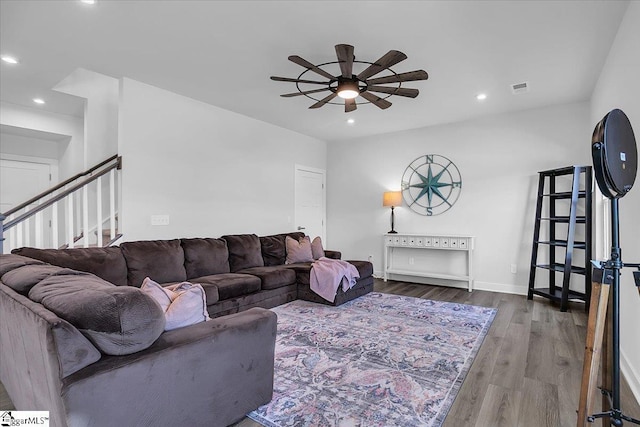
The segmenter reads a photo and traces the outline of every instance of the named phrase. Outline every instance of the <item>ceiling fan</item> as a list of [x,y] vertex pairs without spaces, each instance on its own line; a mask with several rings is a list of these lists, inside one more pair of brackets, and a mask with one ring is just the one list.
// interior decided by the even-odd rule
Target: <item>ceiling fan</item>
[[[337,44],[335,48],[338,61],[329,62],[315,65],[296,55],[288,56],[289,60],[305,68],[303,72],[296,78],[270,76],[273,81],[291,82],[296,83],[297,92],[283,94],[282,97],[292,97],[304,95],[317,102],[308,108],[313,109],[319,108],[327,104],[340,104],[332,101],[337,97],[344,98],[345,114],[357,109],[356,97],[360,96],[369,102],[360,102],[360,104],[371,103],[382,109],[389,108],[393,104],[386,99],[393,95],[413,98],[418,97],[419,90],[401,87],[403,82],[424,80],[428,79],[427,71],[419,70],[402,73],[397,73],[390,68],[408,58],[405,54],[392,49],[375,62],[355,61],[354,47],[347,44]],[[321,68],[331,64],[339,64],[340,74],[335,76]],[[329,80],[325,81],[312,80],[308,78],[302,78],[311,71]],[[364,64],[365,68],[356,75],[353,74],[354,64]],[[327,96],[321,99],[314,98],[311,94],[320,94],[324,92],[330,92]],[[392,74],[381,77],[372,77],[386,70]],[[324,87],[312,89],[303,85],[319,85]],[[394,86],[385,86],[385,84],[394,84]],[[385,95],[380,96],[374,93],[380,93]]]

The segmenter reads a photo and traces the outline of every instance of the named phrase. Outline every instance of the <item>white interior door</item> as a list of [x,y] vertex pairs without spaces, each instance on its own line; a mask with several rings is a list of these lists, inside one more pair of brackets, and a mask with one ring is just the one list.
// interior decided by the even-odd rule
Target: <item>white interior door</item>
[[[53,168],[51,164],[16,160],[0,159],[0,212],[4,213],[46,190],[51,186]],[[34,216],[20,226],[10,230],[12,233],[21,230],[19,242],[25,246],[37,246],[36,234],[38,233],[41,245],[49,245],[50,238],[49,225],[50,214],[46,211],[39,223]],[[12,249],[8,231],[5,236],[3,251],[7,253]],[[25,211],[19,211],[14,215],[19,215]]]
[[295,174],[295,229],[303,232],[312,239],[317,236],[321,237],[326,246],[325,223],[326,211],[325,202],[326,198],[325,185],[325,170],[296,165]]
[[46,190],[50,187],[51,169],[50,164],[0,159],[0,212],[5,212]]

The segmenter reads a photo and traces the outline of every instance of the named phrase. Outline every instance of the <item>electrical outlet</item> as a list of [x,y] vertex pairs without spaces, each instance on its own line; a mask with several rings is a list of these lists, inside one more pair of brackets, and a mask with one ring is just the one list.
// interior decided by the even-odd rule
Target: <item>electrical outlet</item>
[[373,263],[373,259],[374,259],[373,255],[369,255],[368,257],[368,261],[371,263]]
[[414,265],[414,257],[409,257],[409,265]]
[[511,272],[513,274],[517,274],[517,264],[511,264],[511,268],[510,266]]
[[169,215],[151,215],[151,225],[154,226],[165,226],[169,225],[170,221],[169,220]]

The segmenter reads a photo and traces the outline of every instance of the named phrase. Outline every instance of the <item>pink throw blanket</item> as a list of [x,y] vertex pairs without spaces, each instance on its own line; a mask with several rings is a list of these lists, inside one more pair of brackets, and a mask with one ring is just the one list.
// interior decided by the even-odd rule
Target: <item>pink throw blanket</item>
[[310,289],[326,300],[332,302],[334,301],[340,284],[344,292],[353,287],[360,276],[355,266],[345,261],[323,257],[313,262],[310,274]]

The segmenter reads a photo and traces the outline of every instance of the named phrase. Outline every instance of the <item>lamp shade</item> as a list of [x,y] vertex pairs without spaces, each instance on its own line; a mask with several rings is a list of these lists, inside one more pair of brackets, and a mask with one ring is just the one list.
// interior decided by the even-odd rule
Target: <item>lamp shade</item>
[[390,191],[388,192],[384,192],[383,197],[383,206],[387,207],[389,206],[396,207],[401,205],[402,203],[402,195],[401,191]]

